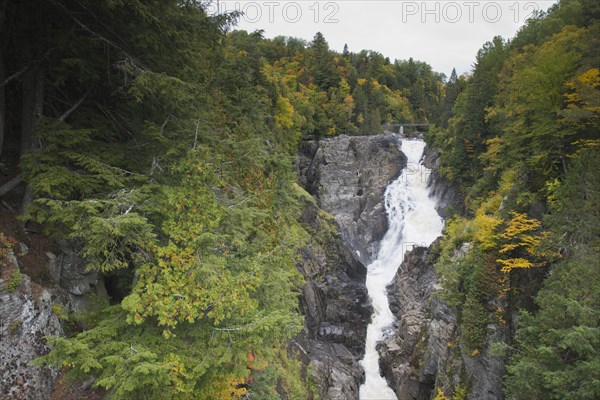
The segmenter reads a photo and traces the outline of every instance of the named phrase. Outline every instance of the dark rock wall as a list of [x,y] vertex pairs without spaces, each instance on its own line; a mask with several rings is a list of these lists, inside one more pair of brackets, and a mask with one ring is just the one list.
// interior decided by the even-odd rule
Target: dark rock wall
[[376,253],[379,241],[387,231],[387,217],[383,202],[383,195],[388,184],[397,177],[407,160],[397,147],[397,138],[392,135],[351,137],[343,136],[305,144],[296,164],[300,183],[314,197],[305,201],[302,221],[309,232],[313,234],[309,244],[304,250],[302,263],[299,268],[306,280],[300,304],[306,320],[304,330],[292,344],[303,355],[318,389],[320,399],[345,400],[358,400],[359,387],[364,378],[364,374],[358,362],[364,354],[367,326],[370,321],[372,310],[365,285],[366,265]]
[[306,281],[301,297],[300,306],[305,319],[304,329],[291,344],[303,357],[304,362],[309,368],[312,380],[317,386],[319,399],[347,400],[358,399],[358,391],[362,378],[362,371],[358,362],[364,353],[366,330],[372,310],[364,283],[366,269],[344,245],[340,236],[336,234],[336,222],[331,216],[323,212],[312,200],[305,200],[302,218],[306,229],[312,234],[309,242],[302,252],[302,261],[298,266]]
[[367,265],[376,254],[379,242],[388,229],[387,216],[383,202],[383,196],[387,185],[397,177],[406,164],[406,158],[398,148],[398,138],[394,135],[386,134],[371,136],[340,136],[315,142],[304,143],[297,165],[301,184],[317,201],[321,208],[334,216],[339,224],[344,241],[349,249],[353,250],[363,264]]
[[467,212],[464,205],[464,194],[453,184],[439,174],[440,153],[432,150],[426,147],[424,153],[423,164],[432,171],[429,177],[429,184],[431,188],[431,194],[437,198],[438,204],[436,208],[439,214],[444,218],[446,218],[447,208],[450,207],[456,212],[463,215]]

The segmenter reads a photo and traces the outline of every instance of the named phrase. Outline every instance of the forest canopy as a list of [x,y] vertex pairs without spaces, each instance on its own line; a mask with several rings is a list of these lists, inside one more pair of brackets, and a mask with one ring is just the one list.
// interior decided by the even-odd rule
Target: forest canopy
[[[440,154],[440,175],[461,191],[465,199],[464,212],[450,211],[436,266],[443,288],[441,297],[458,311],[462,346],[474,357],[491,349],[487,326],[508,324],[514,332],[500,350],[507,361],[505,387],[507,399],[594,399],[600,397],[599,211],[600,91],[600,5],[591,0],[563,0],[531,18],[513,39],[494,37],[478,51],[471,73],[447,77],[413,58],[392,61],[374,50],[333,52],[320,32],[310,42],[290,37],[265,38],[263,32],[235,31],[236,13],[208,16],[201,1],[34,0],[0,3],[0,163],[4,179],[0,196],[25,186],[19,204],[23,231],[38,229],[53,239],[75,243],[88,267],[122,288],[101,311],[77,322],[67,338],[49,338],[53,351],[38,361],[68,368],[72,375],[94,375],[96,384],[117,399],[311,398],[299,364],[287,353],[287,342],[303,328],[297,300],[303,281],[297,267],[300,250],[311,235],[300,221],[302,191],[296,183],[293,162],[302,141],[341,135],[381,134],[389,123],[429,123],[428,146]],[[466,243],[472,247],[461,260],[454,255]]]

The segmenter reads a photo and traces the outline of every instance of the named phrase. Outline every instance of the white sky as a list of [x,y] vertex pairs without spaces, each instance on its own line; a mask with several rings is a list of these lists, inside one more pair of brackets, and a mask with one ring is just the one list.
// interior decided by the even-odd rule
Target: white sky
[[[357,52],[363,49],[378,51],[391,60],[411,58],[429,63],[435,71],[442,72],[449,76],[452,68],[456,67],[458,74],[470,71],[477,52],[485,42],[497,35],[511,39],[534,9],[546,10],[557,0],[482,0],[476,1],[428,0],[424,1],[392,0],[337,0],[333,1],[299,0],[219,0],[220,11],[241,10],[245,12],[237,28],[252,31],[263,28],[266,37],[271,38],[279,35],[294,36],[310,41],[318,30],[323,33],[331,49],[341,52],[346,42],[350,51]],[[209,13],[217,10],[216,0],[209,7]]]

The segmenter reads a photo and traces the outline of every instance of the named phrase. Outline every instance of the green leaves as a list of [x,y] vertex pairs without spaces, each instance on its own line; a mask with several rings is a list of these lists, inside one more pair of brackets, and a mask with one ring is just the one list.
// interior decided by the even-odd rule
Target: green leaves
[[[524,315],[520,324],[520,329],[517,336],[520,352],[514,355],[508,367],[509,374],[506,381],[507,393],[515,399],[593,399],[600,395],[600,334],[598,327],[600,305],[597,294],[600,289],[600,276],[596,255],[581,255],[573,260],[559,263],[555,266],[536,299],[541,309],[535,316]],[[524,391],[522,384],[526,381],[528,390]]]
[[522,53],[513,55],[508,62],[508,66],[503,73],[498,102],[497,115],[503,115],[504,133],[508,155],[513,161],[524,161],[529,169],[543,177],[555,174],[560,166],[559,160],[569,140],[569,132],[561,128],[558,117],[564,106],[564,95],[567,89],[566,84],[578,67],[581,57],[580,42],[585,30],[568,26],[538,47],[526,47]]

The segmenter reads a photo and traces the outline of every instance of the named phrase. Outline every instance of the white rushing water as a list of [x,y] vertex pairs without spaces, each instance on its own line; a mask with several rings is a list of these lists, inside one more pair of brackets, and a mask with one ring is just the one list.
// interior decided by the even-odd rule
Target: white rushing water
[[385,193],[385,205],[388,216],[388,230],[381,242],[377,258],[368,267],[366,284],[374,309],[371,323],[368,327],[367,332],[365,357],[361,362],[366,374],[366,381],[360,388],[360,400],[397,400],[397,397],[379,372],[379,356],[376,350],[376,345],[383,337],[386,329],[392,325],[394,318],[389,307],[386,290],[386,286],[390,283],[403,260],[405,251],[415,246],[429,246],[441,233],[444,223],[435,210],[436,200],[429,197],[429,188],[427,188],[427,180],[430,171],[420,163],[425,144],[422,140],[406,140],[402,139],[401,151],[407,156],[407,167],[403,169],[400,177],[388,186]]

